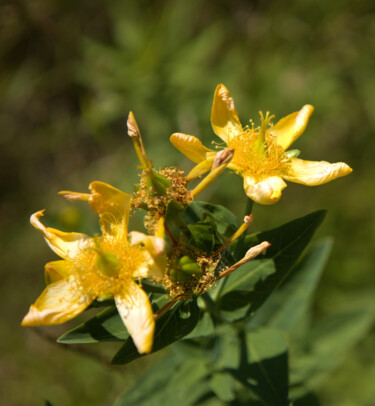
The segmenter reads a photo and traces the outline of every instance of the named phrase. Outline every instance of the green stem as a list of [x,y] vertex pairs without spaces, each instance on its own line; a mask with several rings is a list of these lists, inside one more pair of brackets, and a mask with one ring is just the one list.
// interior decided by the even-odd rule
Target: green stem
[[248,197],[247,198],[246,203],[245,216],[249,216],[252,212],[254,201]]

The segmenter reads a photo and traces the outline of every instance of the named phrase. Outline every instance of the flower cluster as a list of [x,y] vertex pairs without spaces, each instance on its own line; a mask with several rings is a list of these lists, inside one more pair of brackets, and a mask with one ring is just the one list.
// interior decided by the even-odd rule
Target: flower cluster
[[[227,147],[234,150],[234,155],[228,167],[243,177],[245,194],[251,199],[260,204],[274,204],[279,200],[283,189],[287,186],[283,179],[309,186],[321,185],[342,176],[348,175],[353,170],[346,164],[341,162],[332,164],[325,161],[308,161],[297,158],[299,151],[295,150],[287,151],[289,147],[304,131],[314,108],[310,105],[306,105],[298,112],[293,113],[283,118],[274,125],[270,125],[272,117],[268,113],[264,116],[261,112],[261,125],[257,127],[242,126],[235,108],[233,99],[225,85],[219,84],[216,89],[211,114],[211,122],[215,134],[223,140]],[[192,178],[200,176],[210,169],[218,152],[208,149],[194,136],[178,133],[171,135],[171,143],[191,160],[198,164],[187,177]]]
[[[89,187],[90,193],[80,193],[69,191],[59,192],[62,196],[71,201],[87,201],[99,217],[101,234],[93,237],[80,233],[67,233],[43,225],[40,219],[45,211],[39,211],[31,216],[31,224],[42,232],[48,245],[62,259],[45,264],[46,287],[22,321],[22,326],[51,325],[63,323],[76,317],[95,301],[113,299],[119,314],[139,353],[148,353],[152,350],[156,319],[177,302],[205,293],[217,282],[260,254],[264,254],[270,244],[266,241],[248,248],[245,254],[238,262],[229,265],[222,259],[227,248],[247,231],[253,216],[246,216],[242,226],[219,245],[208,251],[188,240],[189,230],[182,215],[197,195],[216,179],[228,167],[243,177],[245,193],[251,199],[260,204],[272,204],[279,200],[286,185],[283,179],[311,186],[321,184],[350,173],[351,169],[345,163],[311,162],[296,158],[296,151],[285,151],[303,133],[314,107],[307,105],[273,125],[269,113],[261,116],[261,125],[255,129],[254,125],[242,127],[229,92],[223,85],[219,85],[215,93],[211,116],[211,120],[214,131],[226,144],[220,151],[207,149],[196,137],[175,132],[171,137],[172,144],[197,164],[186,177],[180,168],[155,169],[146,154],[138,127],[133,114],[128,116],[128,131],[142,167],[140,186],[132,196],[102,182],[92,182]],[[170,301],[165,307],[154,313],[148,296],[142,285],[143,279],[149,279],[163,288]],[[128,230],[129,217],[134,210],[146,210],[145,225],[149,234]],[[195,188],[188,190],[189,181],[208,173]]]

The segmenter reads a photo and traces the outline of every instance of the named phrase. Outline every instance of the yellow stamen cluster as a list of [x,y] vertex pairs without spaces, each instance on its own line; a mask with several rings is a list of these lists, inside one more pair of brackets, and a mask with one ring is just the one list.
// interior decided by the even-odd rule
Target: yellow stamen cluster
[[288,159],[283,156],[285,152],[283,148],[277,144],[275,137],[271,135],[268,129],[270,118],[267,113],[265,119],[261,113],[262,122],[260,127],[254,128],[254,125],[245,127],[242,132],[233,136],[228,142],[228,147],[235,150],[234,156],[231,162],[232,165],[238,167],[243,175],[249,174],[259,179],[267,177],[280,175],[289,164]]
[[[88,248],[73,260],[69,260],[71,270],[72,288],[77,289],[83,294],[93,297],[104,298],[114,296],[125,292],[131,281],[134,274],[146,260],[146,254],[143,248],[138,246],[131,246],[127,243],[120,242],[114,239],[105,238],[99,242],[96,238],[96,245],[95,249]],[[106,266],[113,266],[115,272],[111,275],[102,266],[98,266],[101,258],[107,257],[111,259],[116,258],[117,262],[113,261]]]
[[166,167],[157,172],[171,182],[171,186],[167,187],[164,195],[159,195],[153,196],[150,192],[148,181],[148,176],[146,170],[140,175],[141,179],[139,188],[131,202],[133,208],[140,208],[147,209],[148,213],[145,217],[145,226],[150,234],[154,234],[156,222],[165,215],[167,205],[170,200],[173,200],[183,205],[187,205],[191,203],[193,199],[191,193],[187,190],[186,186],[188,182],[183,171],[176,167]]

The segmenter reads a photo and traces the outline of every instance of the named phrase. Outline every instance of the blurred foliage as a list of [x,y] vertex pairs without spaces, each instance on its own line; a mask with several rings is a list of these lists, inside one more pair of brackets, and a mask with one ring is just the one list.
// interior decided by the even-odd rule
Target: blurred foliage
[[[304,135],[296,144],[304,159],[348,162],[355,170],[349,177],[316,189],[290,184],[276,207],[254,207],[254,229],[276,226],[292,218],[320,208],[328,208],[328,215],[319,235],[332,234],[335,239],[333,254],[319,289],[315,309],[317,319],[333,308],[366,301],[373,293],[375,285],[374,263],[375,223],[373,208],[375,193],[373,182],[375,145],[374,82],[375,8],[370,0],[323,2],[318,0],[290,1],[287,8],[282,0],[226,1],[140,0],[136,2],[118,0],[46,1],[6,0],[1,3],[0,72],[1,190],[0,209],[2,276],[1,292],[6,311],[1,320],[2,338],[1,342],[2,364],[0,379],[9,390],[0,394],[0,403],[12,405],[39,404],[46,398],[57,406],[65,404],[103,404],[135,380],[147,362],[126,366],[121,375],[105,370],[88,359],[76,357],[50,345],[32,331],[19,328],[19,323],[28,306],[37,296],[43,284],[42,267],[52,257],[38,235],[27,223],[30,214],[46,206],[50,221],[62,228],[89,231],[95,223],[87,212],[59,201],[55,194],[60,189],[86,190],[88,183],[95,179],[106,181],[128,191],[137,178],[136,161],[125,133],[125,118],[129,110],[133,110],[142,130],[146,147],[156,166],[178,164],[189,170],[191,165],[169,144],[169,135],[176,131],[197,135],[208,145],[212,136],[209,119],[213,92],[218,83],[226,84],[234,97],[241,120],[257,119],[258,109],[269,110],[279,118],[311,102],[316,110]],[[372,334],[364,345],[347,355],[343,368],[320,387],[319,395],[324,405],[371,405],[374,397],[374,342]],[[228,173],[202,197],[228,206],[241,218],[245,201],[226,192],[242,192],[239,178]]]

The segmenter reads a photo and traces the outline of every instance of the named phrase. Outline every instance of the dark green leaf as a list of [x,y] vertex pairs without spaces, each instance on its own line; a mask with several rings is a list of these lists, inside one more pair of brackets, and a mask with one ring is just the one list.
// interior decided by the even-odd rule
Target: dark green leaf
[[[175,308],[173,308],[160,318],[156,323],[153,348],[152,352],[155,352],[180,339],[190,333],[195,327],[199,319],[199,309],[196,303],[196,299],[191,301],[178,303]],[[141,356],[134,345],[133,340],[129,337],[125,343],[114,357],[112,361],[113,364],[125,364],[138,358]]]
[[202,361],[198,359],[187,360],[178,364],[173,361],[173,357],[168,357],[168,359],[163,361],[149,372],[145,377],[140,380],[140,383],[130,390],[121,395],[114,406],[176,406],[193,406],[200,397],[210,390],[207,383],[206,378],[208,371],[206,364]]
[[278,289],[254,315],[249,324],[253,328],[266,325],[290,332],[294,326],[302,324],[302,318],[307,317],[308,309],[311,304],[312,298],[329,256],[332,246],[332,239],[326,239],[313,245],[300,261],[295,266],[283,285]]
[[236,216],[226,208],[220,205],[215,205],[204,202],[199,201],[195,201],[184,211],[183,216],[184,220],[189,224],[193,224],[199,221],[204,217],[204,213],[208,213],[215,219],[217,230],[219,234],[227,239],[237,230],[238,226],[238,221]]
[[217,232],[215,221],[209,214],[205,214],[203,219],[192,225],[188,225],[187,227],[190,233],[190,237],[186,240],[188,244],[193,246],[201,251],[205,252],[209,255],[216,249],[224,242],[220,237]]
[[[293,395],[297,397],[317,387],[323,380],[328,372],[338,365],[346,353],[367,334],[374,322],[374,313],[372,308],[367,304],[364,306],[329,316],[316,323],[306,336],[306,341],[305,345],[308,351],[297,357],[292,357],[291,372],[291,382],[295,387]],[[372,306],[375,301],[371,301]]]
[[200,317],[196,327],[191,331],[192,332],[183,338],[185,340],[189,339],[193,339],[203,337],[210,335],[214,333],[215,329],[213,322],[209,313],[205,312],[200,312]]
[[[91,319],[85,322],[59,337],[58,342],[66,344],[93,343],[101,341],[123,341],[128,339],[129,335],[119,315],[115,306],[111,306],[98,314]],[[152,301],[154,311],[158,310],[166,301],[165,294],[158,296],[155,295],[155,300]]]
[[239,368],[235,369],[228,369],[228,371],[246,387],[254,393],[264,405],[289,406],[288,387],[288,368],[287,345],[284,335],[279,330],[268,329],[260,329],[254,332],[249,332],[241,336],[241,363]]
[[220,307],[225,311],[233,311],[241,308],[243,313],[242,317],[258,309],[270,295],[270,294],[282,284],[287,277],[292,267],[312,237],[315,231],[322,221],[325,215],[325,211],[318,211],[307,216],[300,218],[275,229],[245,237],[247,248],[264,241],[269,241],[272,245],[267,251],[266,255],[260,259],[256,259],[249,262],[229,276],[227,282],[222,291],[220,302]]
[[157,392],[166,387],[171,377],[181,362],[180,358],[173,356],[167,356],[154,365],[143,374],[141,379],[131,388],[123,393],[116,402],[114,406],[120,406],[125,405],[127,406],[147,404],[146,402],[152,400]]
[[75,344],[90,343],[102,341],[123,341],[127,339],[129,335],[119,315],[115,306],[108,308],[101,312],[91,319],[59,337],[58,342],[66,344]]

